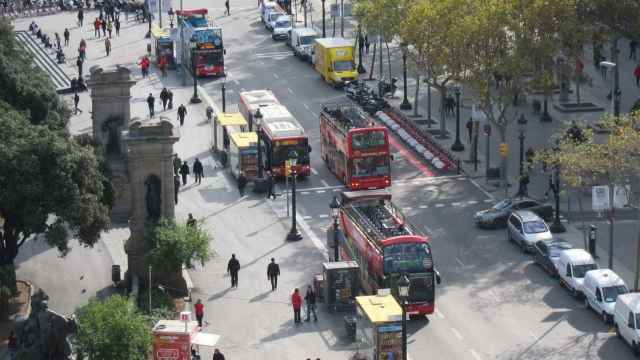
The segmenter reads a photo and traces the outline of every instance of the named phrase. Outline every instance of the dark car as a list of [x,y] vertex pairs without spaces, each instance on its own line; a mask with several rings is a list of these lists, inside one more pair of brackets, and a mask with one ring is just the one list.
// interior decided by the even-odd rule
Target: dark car
[[532,199],[524,198],[517,199],[505,199],[497,203],[489,209],[483,210],[476,213],[473,218],[474,222],[478,227],[485,228],[502,228],[506,227],[507,220],[511,212],[518,210],[530,210],[548,222],[553,218],[553,210],[552,206]]
[[549,273],[554,278],[558,277],[556,262],[558,260],[561,251],[573,248],[573,246],[565,240],[555,238],[548,240],[542,240],[535,243],[533,249],[533,255],[534,261]]

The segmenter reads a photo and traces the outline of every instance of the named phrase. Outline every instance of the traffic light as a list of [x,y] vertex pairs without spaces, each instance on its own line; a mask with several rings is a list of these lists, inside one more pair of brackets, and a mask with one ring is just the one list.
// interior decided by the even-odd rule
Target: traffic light
[[285,176],[287,176],[287,177],[291,175],[291,165],[289,160],[286,160],[285,163]]
[[499,147],[499,151],[502,158],[506,158],[508,155],[509,150],[508,145],[507,143],[501,143]]

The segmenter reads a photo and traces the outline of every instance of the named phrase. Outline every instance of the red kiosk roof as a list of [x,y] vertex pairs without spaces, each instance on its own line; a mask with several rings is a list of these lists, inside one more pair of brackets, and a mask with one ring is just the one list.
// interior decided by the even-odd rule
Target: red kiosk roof
[[205,15],[209,14],[207,8],[199,8],[201,9],[183,10],[179,10],[175,11],[176,15],[179,16],[187,17],[197,15]]

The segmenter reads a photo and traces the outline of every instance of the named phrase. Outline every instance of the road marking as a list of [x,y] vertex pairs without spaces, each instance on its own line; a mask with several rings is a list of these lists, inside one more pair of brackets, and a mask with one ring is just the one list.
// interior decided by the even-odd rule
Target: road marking
[[428,208],[428,205],[419,205],[420,210],[421,209],[425,209]]
[[463,340],[463,336],[462,335],[459,331],[452,327],[450,329],[459,340]]
[[491,203],[495,201],[492,199],[485,199],[484,202],[487,203]]
[[401,210],[406,211],[410,211],[414,208],[410,207],[405,207]]
[[318,175],[317,169],[316,171],[314,168],[312,168],[310,169],[310,170],[313,175]]
[[495,198],[494,196],[479,185],[474,179],[470,178],[468,178],[476,187],[490,199],[493,201]]
[[273,74],[274,78],[279,79],[279,78],[278,74],[274,73]]
[[473,349],[469,349],[469,351],[474,358],[476,360],[482,360],[482,359],[478,353]]
[[461,267],[464,267],[465,266],[463,262],[458,258],[456,256],[455,260],[459,263]]
[[473,205],[478,204],[478,201],[476,200],[471,200],[467,202],[467,205]]
[[313,217],[311,216],[303,216],[302,219],[307,220],[311,219]]
[[326,187],[330,187],[328,183],[323,179],[321,179],[321,183]]
[[389,136],[389,141],[391,145],[401,153],[402,157],[412,164],[416,168],[424,175],[428,177],[433,177],[435,174],[420,160],[412,153],[407,149],[393,136]]
[[327,218],[330,216],[327,214],[321,214],[317,216],[320,218]]
[[312,242],[315,246],[321,253],[325,260],[328,260],[328,251],[324,244],[312,230],[307,223],[304,218],[298,215],[298,224],[302,229],[310,238]]
[[322,178],[321,182],[324,182],[326,185],[327,186],[308,188],[298,188],[297,191],[308,191],[323,190],[327,190],[336,189],[340,191],[342,189],[346,187],[343,185],[329,186]]
[[310,113],[314,116],[312,117],[318,117],[318,115],[316,113],[312,112]]
[[307,104],[303,104],[303,106],[304,106],[306,110],[310,110],[309,106]]
[[339,192],[342,191],[341,188],[335,188],[331,191],[335,192]]
[[436,204],[435,207],[438,208],[443,207],[446,205],[444,204],[438,203],[440,204]]
[[431,228],[429,226],[425,225],[423,227],[428,234],[432,234],[433,232]]
[[460,202],[459,202],[454,202],[450,204],[455,207],[462,205],[461,204]]
[[442,319],[445,319],[445,317],[443,313],[436,308],[435,311],[436,316]]
[[[291,56],[291,52],[269,52],[265,53],[258,53],[254,56],[258,59],[272,59],[285,58]],[[264,62],[262,62],[261,65],[264,65]]]
[[304,191],[300,193],[303,195],[308,195],[311,193],[307,191]]
[[287,88],[288,92],[291,94],[293,94],[293,90],[291,88]]
[[325,190],[316,190],[316,193],[321,194],[321,193],[325,193],[327,191]]

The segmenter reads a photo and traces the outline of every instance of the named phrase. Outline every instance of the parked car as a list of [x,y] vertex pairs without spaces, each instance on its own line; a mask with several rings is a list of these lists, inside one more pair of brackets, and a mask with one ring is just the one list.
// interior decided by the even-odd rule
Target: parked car
[[548,240],[552,239],[552,235],[547,225],[544,220],[533,212],[528,210],[519,210],[512,213],[509,217],[507,228],[507,239],[516,243],[521,247],[524,252],[528,252],[532,251],[535,243],[541,240]]
[[609,269],[595,269],[587,272],[584,279],[583,291],[585,306],[587,308],[591,307],[595,312],[602,315],[603,321],[607,324],[613,320],[614,308],[618,296],[629,292],[625,283],[616,273]]
[[578,298],[582,295],[584,279],[585,276],[588,271],[598,269],[598,265],[589,253],[582,249],[575,249],[565,250],[561,251],[557,268],[560,281],[571,293],[574,297]]
[[546,221],[550,221],[553,217],[553,209],[551,205],[527,198],[523,198],[521,199],[505,199],[497,203],[490,208],[485,210],[479,211],[473,217],[475,223],[478,227],[485,228],[504,228],[507,224],[507,220],[511,212],[518,210],[529,210],[535,213]]
[[640,293],[629,293],[618,296],[614,308],[614,325],[617,336],[627,342],[631,347],[633,352],[636,356],[640,355]]
[[562,239],[555,238],[548,240],[542,240],[535,243],[533,249],[533,257],[534,261],[550,274],[554,278],[558,278],[557,264],[561,251],[573,248],[573,245]]
[[290,35],[289,35],[292,28],[292,21],[290,16],[286,15],[282,15],[277,18],[275,22],[273,27],[272,38],[273,40],[284,39],[288,39]]

